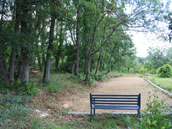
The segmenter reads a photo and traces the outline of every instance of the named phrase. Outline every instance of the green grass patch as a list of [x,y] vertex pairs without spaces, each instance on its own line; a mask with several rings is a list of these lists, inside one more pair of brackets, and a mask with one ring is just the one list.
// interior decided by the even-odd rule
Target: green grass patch
[[45,86],[50,93],[57,93],[65,89],[70,89],[70,87],[78,87],[80,86],[79,81],[75,80],[77,79],[71,78],[71,74],[57,74],[53,73],[52,75],[51,73],[50,79],[46,82]]
[[89,129],[114,129],[114,128],[116,129],[127,128],[139,122],[137,116],[135,115],[127,116],[129,115],[122,115],[104,114],[102,115],[96,115],[93,117],[93,121],[91,124],[89,121],[89,115],[84,116],[81,120],[77,120],[70,122],[65,122],[59,126],[58,127],[58,128],[67,129],[82,129],[80,128]]
[[154,83],[156,84],[162,88],[169,91],[170,92],[172,92],[172,78],[161,78],[156,75],[146,75],[145,77],[150,80]]
[[31,96],[22,95],[18,95],[13,92],[10,92],[5,94],[0,93],[0,128],[11,128],[13,129],[24,128],[28,127],[28,121],[32,120],[30,118],[30,116],[31,110],[24,105],[32,100]]

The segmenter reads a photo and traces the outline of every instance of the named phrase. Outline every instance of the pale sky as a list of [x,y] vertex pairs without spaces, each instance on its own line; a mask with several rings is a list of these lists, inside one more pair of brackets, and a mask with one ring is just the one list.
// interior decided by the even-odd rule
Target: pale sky
[[164,41],[163,39],[159,39],[155,34],[147,33],[146,34],[142,32],[132,32],[133,37],[132,38],[136,48],[136,56],[140,57],[144,57],[148,56],[148,52],[147,51],[149,47],[158,47],[163,49],[164,48],[169,48],[171,47],[172,49],[172,43],[167,42],[169,41]]
[[[131,32],[129,33],[133,35],[133,37],[131,37],[136,48],[136,56],[140,57],[144,57],[148,56],[148,51],[147,51],[149,47],[158,47],[163,49],[164,48],[169,48],[171,47],[172,49],[172,43],[169,43],[169,41],[166,41],[161,38],[159,38],[159,35],[154,34],[150,33],[138,32]],[[160,23],[163,28],[165,28],[166,31],[164,32],[167,34],[165,34],[167,37],[169,32],[168,27],[168,23],[164,24],[165,23]],[[170,9],[172,12],[172,3],[170,3],[169,7],[169,11]],[[163,0],[164,4],[165,3],[170,0]]]

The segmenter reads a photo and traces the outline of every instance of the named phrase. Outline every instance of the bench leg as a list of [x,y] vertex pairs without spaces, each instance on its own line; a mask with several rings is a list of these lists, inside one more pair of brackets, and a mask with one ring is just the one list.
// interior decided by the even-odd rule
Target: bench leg
[[94,116],[95,114],[95,107],[94,109]]
[[137,110],[139,119],[141,118],[141,114],[140,110]]
[[90,108],[90,121],[92,124],[92,108]]

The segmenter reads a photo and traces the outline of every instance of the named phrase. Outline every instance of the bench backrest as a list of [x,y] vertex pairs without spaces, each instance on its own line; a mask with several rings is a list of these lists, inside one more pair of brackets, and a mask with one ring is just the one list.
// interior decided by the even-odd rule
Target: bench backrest
[[139,106],[140,109],[141,96],[140,98],[140,95],[142,94],[134,95],[112,95],[96,94],[90,94],[90,107],[93,103],[93,105],[110,105],[125,106]]

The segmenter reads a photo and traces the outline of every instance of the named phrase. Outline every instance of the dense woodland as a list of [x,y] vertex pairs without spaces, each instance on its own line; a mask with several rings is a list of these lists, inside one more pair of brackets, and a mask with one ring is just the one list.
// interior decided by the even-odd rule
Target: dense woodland
[[80,74],[84,74],[85,80],[89,80],[90,74],[97,74],[101,72],[107,73],[113,70],[125,70],[130,71],[131,68],[136,68],[138,62],[135,55],[135,49],[129,32],[134,31],[149,32],[153,32],[158,30],[158,23],[168,19],[164,19],[167,14],[168,6],[161,3],[161,0],[142,0],[144,1],[136,0],[0,0],[0,76],[5,85],[21,80],[21,85],[23,86],[29,84],[29,76],[31,69],[40,70],[43,74],[42,79],[45,83],[49,78],[51,72],[68,72],[77,76]]

